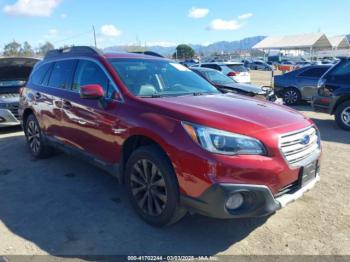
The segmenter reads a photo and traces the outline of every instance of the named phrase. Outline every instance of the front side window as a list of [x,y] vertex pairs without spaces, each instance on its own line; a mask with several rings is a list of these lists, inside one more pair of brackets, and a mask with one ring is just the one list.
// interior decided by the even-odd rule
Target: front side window
[[108,97],[111,97],[112,94],[115,89],[113,85],[106,74],[100,66],[96,63],[91,61],[85,60],[81,60],[78,64],[77,68],[72,87],[72,90],[78,92],[80,91],[80,87],[83,86],[88,85],[92,85],[96,84],[101,86],[104,90]]
[[119,76],[130,92],[136,96],[144,97],[161,96],[171,96],[184,95],[196,93],[220,93],[217,89],[208,82],[189,69],[177,63],[168,61],[156,60],[130,59],[110,59],[110,62]]
[[73,75],[76,62],[76,60],[65,60],[63,61],[59,61],[54,63],[53,67],[49,81],[48,86],[56,88],[60,88],[65,89],[70,88],[71,84],[71,80]]

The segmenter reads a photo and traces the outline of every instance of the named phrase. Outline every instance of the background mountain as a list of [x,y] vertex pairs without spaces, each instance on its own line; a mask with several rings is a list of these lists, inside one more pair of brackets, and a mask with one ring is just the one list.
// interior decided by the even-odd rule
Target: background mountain
[[[188,44],[194,49],[196,53],[200,54],[209,55],[215,53],[219,53],[223,52],[227,53],[236,51],[241,50],[248,50],[250,49],[259,42],[265,38],[265,36],[254,36],[256,37],[251,37],[236,41],[228,42],[230,41],[224,41],[216,42],[206,46],[204,45],[200,45]],[[168,56],[172,55],[175,52],[176,46],[165,47],[163,46],[150,46],[146,49],[150,51],[156,52],[163,55]],[[120,45],[122,46],[114,46],[106,48],[104,50],[113,51],[121,51],[128,50],[131,46]]]

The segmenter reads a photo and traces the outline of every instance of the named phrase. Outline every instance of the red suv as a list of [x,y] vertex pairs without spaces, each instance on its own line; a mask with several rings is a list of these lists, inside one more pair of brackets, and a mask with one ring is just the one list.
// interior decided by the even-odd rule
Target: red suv
[[26,86],[21,92],[20,105],[20,114],[30,150],[34,157],[41,158],[49,156],[54,148],[59,148],[69,153],[77,154],[117,176],[120,182],[125,184],[132,204],[139,215],[150,224],[160,226],[172,223],[178,220],[188,211],[219,218],[231,218],[265,216],[271,214],[302,195],[319,181],[319,160],[321,153],[319,132],[312,121],[290,108],[243,96],[222,93],[195,73],[176,62],[159,57],[125,53],[103,54],[91,47],[75,47],[68,49],[51,51],[34,69]]

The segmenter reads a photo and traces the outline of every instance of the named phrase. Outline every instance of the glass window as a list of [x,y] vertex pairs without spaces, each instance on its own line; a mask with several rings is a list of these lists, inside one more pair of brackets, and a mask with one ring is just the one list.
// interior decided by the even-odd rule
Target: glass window
[[196,93],[219,93],[219,91],[207,81],[189,69],[177,63],[160,60],[125,59],[110,59],[110,62],[123,82],[134,95],[143,97],[162,96],[169,96],[186,95]]
[[79,61],[73,83],[72,90],[78,92],[80,91],[80,87],[86,85],[98,84],[103,88],[107,97],[111,97],[116,90],[114,84],[110,81],[108,77],[102,68],[96,63],[91,61],[84,60]]
[[303,72],[298,76],[302,77],[306,77],[319,78],[324,74],[326,73],[326,71],[330,68],[326,67],[322,68],[321,67],[319,68],[314,68],[308,69]]
[[228,67],[235,72],[247,72],[247,70],[243,65],[237,64],[227,64],[226,66]]
[[73,76],[74,69],[76,62],[76,60],[64,60],[66,61],[62,61],[56,62],[54,63],[49,82],[48,86],[52,87],[57,88],[64,88],[62,89],[70,88],[71,84],[72,74]]
[[202,64],[201,67],[208,68],[220,71],[222,71],[221,67],[219,65],[213,64]]
[[237,82],[233,80],[233,79],[219,72],[215,71],[208,70],[208,71],[203,72],[206,78],[213,83],[217,85],[232,84]]
[[38,68],[36,68],[31,78],[32,83],[36,85],[41,85],[43,82],[44,78],[48,75],[49,75],[50,67],[51,69],[51,64],[49,63],[47,63],[43,65],[39,65]]
[[350,77],[350,60],[346,60],[337,64],[334,68],[330,73],[330,76],[339,78],[344,79],[349,79]]

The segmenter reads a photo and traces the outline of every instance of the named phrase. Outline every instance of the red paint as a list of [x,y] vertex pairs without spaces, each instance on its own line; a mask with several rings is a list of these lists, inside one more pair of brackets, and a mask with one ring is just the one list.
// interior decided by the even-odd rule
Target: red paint
[[[78,93],[54,88],[36,86],[30,83],[21,94],[21,112],[27,108],[31,108],[35,113],[44,132],[64,142],[93,154],[108,163],[120,163],[123,144],[129,137],[137,135],[145,136],[157,143],[167,154],[171,160],[176,173],[181,191],[189,196],[196,197],[200,195],[214,183],[220,182],[227,183],[250,184],[266,185],[275,193],[285,186],[297,180],[299,169],[291,169],[284,160],[278,148],[278,141],[279,135],[307,127],[313,124],[311,120],[299,113],[287,107],[246,97],[234,95],[222,95],[192,96],[157,98],[140,98],[132,95],[107,60],[108,58],[151,59],[155,60],[160,58],[131,54],[111,54],[103,56],[90,56],[102,64],[120,90],[123,101],[114,100],[110,101],[107,107],[103,108],[97,99],[82,99]],[[192,140],[181,125],[181,121],[186,121],[236,133],[250,136],[262,141],[268,152],[268,156],[224,156],[207,152]],[[100,95],[99,87],[94,86],[87,86],[82,88],[82,92],[87,94]],[[34,92],[41,92],[43,96],[39,99],[32,99]]]

